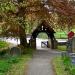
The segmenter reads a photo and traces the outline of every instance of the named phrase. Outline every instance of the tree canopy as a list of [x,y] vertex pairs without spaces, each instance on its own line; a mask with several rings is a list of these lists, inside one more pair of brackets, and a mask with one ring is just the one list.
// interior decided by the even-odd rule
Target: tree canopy
[[69,28],[70,30],[73,26],[74,28],[75,22],[75,0],[0,0],[0,27],[2,27],[4,34],[6,31],[10,32],[9,31],[14,33],[14,36],[19,35],[19,26],[20,26],[25,29],[25,32],[28,33],[32,33],[33,31],[37,26],[38,25],[43,21],[41,20],[46,20],[50,25],[53,29],[59,29],[57,28],[64,29]]

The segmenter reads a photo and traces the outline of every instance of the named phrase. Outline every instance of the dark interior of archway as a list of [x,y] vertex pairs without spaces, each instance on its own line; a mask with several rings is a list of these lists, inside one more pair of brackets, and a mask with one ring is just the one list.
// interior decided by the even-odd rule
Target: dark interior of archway
[[46,21],[44,21],[38,26],[37,27],[33,32],[31,38],[32,39],[36,39],[37,35],[42,32],[46,33],[48,36],[49,37],[52,39],[53,37],[54,39],[54,34],[55,32]]

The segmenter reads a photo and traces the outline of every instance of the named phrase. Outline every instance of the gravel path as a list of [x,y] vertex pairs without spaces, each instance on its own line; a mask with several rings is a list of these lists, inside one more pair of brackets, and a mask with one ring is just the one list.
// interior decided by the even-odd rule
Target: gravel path
[[38,50],[34,53],[33,58],[29,63],[29,67],[28,70],[27,75],[54,75],[54,73],[52,68],[51,61],[54,56],[61,55],[59,54],[61,53],[50,50]]

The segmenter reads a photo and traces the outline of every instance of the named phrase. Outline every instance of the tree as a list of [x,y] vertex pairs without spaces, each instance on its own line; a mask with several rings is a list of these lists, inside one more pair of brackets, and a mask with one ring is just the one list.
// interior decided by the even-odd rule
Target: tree
[[50,25],[51,27],[55,29],[58,28],[63,29],[63,27],[67,28],[66,27],[70,28],[74,26],[75,24],[75,1],[73,0],[46,0],[48,1],[44,0],[1,0],[0,5],[0,27],[2,27],[2,31],[3,29],[2,34],[3,34],[7,36],[12,36],[16,37],[16,36],[20,37],[21,44],[24,46],[27,46],[26,37],[26,33],[30,33],[31,35],[31,32],[36,28],[34,27],[38,27],[36,26],[41,23],[42,20],[46,20]]
[[2,17],[2,21],[6,22],[3,24],[1,25],[3,26],[1,26],[3,30],[2,31],[2,35],[9,36],[7,37],[12,36],[16,37],[16,36],[20,37],[20,41],[21,45],[25,46],[23,47],[27,46],[26,36],[25,29],[25,17],[23,13],[22,12],[24,11],[20,12],[21,10],[20,9],[22,8],[17,6],[19,5],[16,6],[13,2],[9,1],[5,2],[1,2],[0,5],[0,11],[1,9],[0,16]]

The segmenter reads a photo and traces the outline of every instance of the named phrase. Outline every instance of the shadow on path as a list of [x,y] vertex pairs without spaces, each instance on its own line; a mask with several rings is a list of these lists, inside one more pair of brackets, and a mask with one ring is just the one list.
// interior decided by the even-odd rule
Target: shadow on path
[[44,49],[42,50],[36,50],[36,51],[33,56],[33,59],[29,62],[29,66],[28,70],[27,75],[54,75],[54,73],[52,67],[51,61],[53,57],[55,57],[61,54],[60,52],[53,51],[48,49]]

